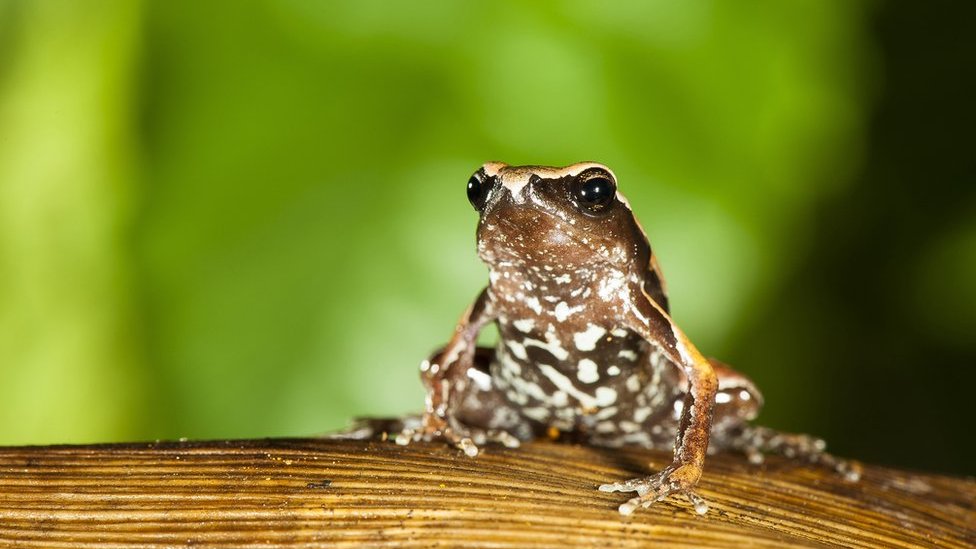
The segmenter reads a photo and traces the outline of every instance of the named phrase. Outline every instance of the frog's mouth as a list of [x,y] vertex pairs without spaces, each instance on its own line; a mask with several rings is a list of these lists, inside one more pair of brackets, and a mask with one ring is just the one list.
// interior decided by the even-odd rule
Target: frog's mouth
[[[531,247],[529,253],[520,253],[510,241],[513,237],[509,236],[498,237],[494,236],[490,239],[496,242],[491,251],[479,249],[479,256],[488,264],[497,263],[499,259],[507,263],[523,267],[530,262],[543,262],[542,258],[552,250],[565,248],[564,242],[555,242],[551,236],[537,236],[544,232],[549,235],[558,234],[558,240],[572,242],[574,250],[586,250],[585,255],[578,253],[572,254],[568,249],[561,259],[565,260],[567,256],[575,256],[576,261],[572,261],[565,267],[580,267],[594,263],[608,266],[626,273],[630,268],[630,262],[625,252],[614,246],[608,246],[605,241],[596,241],[590,237],[581,235],[576,230],[554,230],[545,231],[541,230],[534,233],[537,237],[544,240]],[[525,227],[515,222],[508,217],[499,215],[494,223],[507,229],[504,234],[509,235],[517,235],[525,231]],[[548,227],[572,226],[559,216],[542,209],[533,209],[531,213],[545,217],[549,222]],[[531,253],[539,253],[540,257],[530,257]],[[615,257],[613,251],[617,252]]]

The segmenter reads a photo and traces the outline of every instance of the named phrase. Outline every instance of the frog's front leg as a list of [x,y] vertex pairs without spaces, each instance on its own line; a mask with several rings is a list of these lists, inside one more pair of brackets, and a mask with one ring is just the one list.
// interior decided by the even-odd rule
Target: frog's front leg
[[694,491],[701,476],[708,446],[713,406],[718,385],[716,376],[711,365],[673,322],[667,313],[639,287],[631,287],[631,294],[634,298],[625,315],[629,327],[661,350],[668,359],[682,370],[688,382],[688,388],[679,422],[672,464],[656,475],[638,478],[620,483],[601,485],[599,490],[609,492],[637,492],[637,496],[619,506],[621,514],[630,514],[639,507],[647,507],[676,493],[685,493],[699,514],[707,513],[708,505]]
[[[476,347],[472,366],[467,371],[468,382],[461,395],[452,395],[450,400],[457,405],[448,406],[455,411],[443,419],[444,423],[440,424],[421,413],[394,418],[359,418],[349,427],[340,432],[327,435],[334,439],[373,440],[387,440],[388,433],[399,433],[395,439],[402,445],[414,440],[424,440],[445,439],[458,446],[465,437],[469,439],[477,446],[491,441],[510,447],[518,447],[522,441],[532,440],[537,435],[532,424],[521,415],[520,411],[495,384],[489,372],[495,356],[495,349]],[[429,372],[430,364],[445,354],[442,348],[436,352],[426,362],[424,373]],[[468,443],[463,443],[463,448],[472,448]]]
[[[397,444],[407,444],[411,441],[444,439],[462,450],[469,456],[476,456],[479,452],[476,443],[495,441],[511,446],[518,445],[518,439],[503,428],[495,428],[489,424],[473,425],[463,417],[466,408],[477,408],[479,404],[468,402],[473,398],[498,398],[492,390],[477,386],[478,381],[484,384],[485,368],[479,369],[473,368],[476,357],[476,342],[478,334],[485,325],[496,317],[490,291],[486,288],[462,316],[451,339],[446,346],[423,363],[421,367],[421,377],[427,392],[421,424],[418,428],[406,428],[396,438]],[[492,410],[490,406],[484,404],[484,410]],[[482,356],[483,362],[489,357]]]

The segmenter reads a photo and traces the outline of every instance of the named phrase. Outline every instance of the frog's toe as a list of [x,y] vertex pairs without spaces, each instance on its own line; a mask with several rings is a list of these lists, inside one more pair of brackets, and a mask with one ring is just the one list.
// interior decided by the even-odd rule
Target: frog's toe
[[[398,435],[394,438],[396,444],[405,446],[413,442],[432,442],[439,439],[443,439],[447,438],[441,429],[429,426],[423,426],[413,427],[409,426],[402,429]],[[455,443],[452,439],[450,442]]]
[[402,446],[406,446],[411,442],[420,440],[420,434],[416,429],[403,429],[395,438],[395,443]]
[[649,487],[643,490],[636,490],[639,494],[625,502],[618,507],[618,511],[623,515],[629,515],[639,508],[648,508],[653,504],[663,500],[676,493],[683,493],[689,500],[697,513],[703,515],[707,513],[709,509],[707,502],[694,491],[686,489],[680,489],[664,486],[659,486],[655,487]]
[[756,448],[752,447],[743,448],[743,452],[750,463],[754,465],[762,465],[765,461],[765,456],[762,451]]
[[473,457],[477,456],[479,452],[477,447],[491,443],[497,443],[509,448],[516,448],[520,446],[521,442],[517,437],[504,430],[469,428],[464,431],[464,436],[460,437],[454,444],[459,448],[464,451],[466,455]]
[[472,457],[476,457],[479,452],[477,445],[473,442],[471,438],[465,437],[458,440],[455,444],[455,446],[463,451],[467,456]]
[[395,442],[399,445],[407,445],[413,442],[432,442],[438,440],[443,440],[461,450],[469,457],[476,457],[479,452],[478,446],[469,434],[452,429],[440,429],[427,427],[423,427],[418,429],[407,428],[402,430],[395,438]]
[[857,462],[836,457],[826,451],[827,446],[824,440],[810,435],[779,432],[773,429],[760,426],[744,425],[730,431],[717,439],[715,447],[733,449],[744,453],[750,462],[756,465],[762,464],[766,454],[778,454],[792,460],[820,465],[832,469],[846,481],[855,482],[861,478],[861,466]]
[[637,478],[617,483],[599,485],[599,490],[605,492],[636,492],[638,495],[630,499],[619,506],[618,511],[623,515],[630,515],[636,510],[641,507],[647,508],[652,504],[666,497],[667,493],[661,494],[659,493],[661,486],[660,475],[653,477]]
[[863,469],[860,463],[856,461],[839,459],[835,458],[835,462],[833,465],[834,470],[843,477],[844,480],[848,482],[858,482],[862,475]]
[[636,492],[641,495],[645,494],[650,488],[652,478],[637,478],[622,482],[609,484],[603,484],[598,487],[599,491],[606,492]]
[[517,448],[521,445],[521,441],[517,437],[506,431],[491,429],[486,430],[478,429],[470,429],[470,437],[479,445],[489,443],[497,443],[509,448]]
[[647,508],[657,502],[665,499],[674,494],[683,493],[691,502],[698,514],[705,514],[708,510],[708,505],[705,500],[696,494],[693,489],[696,482],[687,480],[681,473],[681,468],[675,469],[670,467],[660,473],[649,477],[637,478],[618,483],[599,485],[599,490],[605,492],[636,492],[637,495],[619,506],[619,512],[623,515],[629,515],[639,508]]

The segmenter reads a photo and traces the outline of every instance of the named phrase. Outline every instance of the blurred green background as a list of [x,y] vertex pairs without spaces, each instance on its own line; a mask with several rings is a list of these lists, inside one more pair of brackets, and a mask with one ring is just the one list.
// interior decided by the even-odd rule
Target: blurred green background
[[663,264],[677,320],[705,352],[725,359],[755,379],[767,397],[764,424],[824,435],[838,453],[876,462],[973,474],[972,393],[976,385],[976,208],[972,140],[974,91],[964,14],[929,4],[834,1],[432,2],[0,1],[0,444],[307,435],[341,427],[351,416],[401,414],[421,407],[417,363],[450,335],[453,323],[487,279],[474,251],[475,216],[463,192],[469,174],[485,160],[560,165],[592,158],[614,167]]

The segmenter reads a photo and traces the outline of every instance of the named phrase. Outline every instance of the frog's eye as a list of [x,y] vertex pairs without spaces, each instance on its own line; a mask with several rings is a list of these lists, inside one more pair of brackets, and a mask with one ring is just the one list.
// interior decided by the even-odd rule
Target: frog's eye
[[470,202],[475,209],[480,212],[484,208],[490,188],[490,182],[483,177],[480,172],[472,175],[467,184],[467,195]]
[[605,210],[613,203],[616,193],[616,185],[611,175],[602,169],[596,168],[582,173],[577,178],[573,190],[573,198],[579,206],[590,213],[599,213]]

